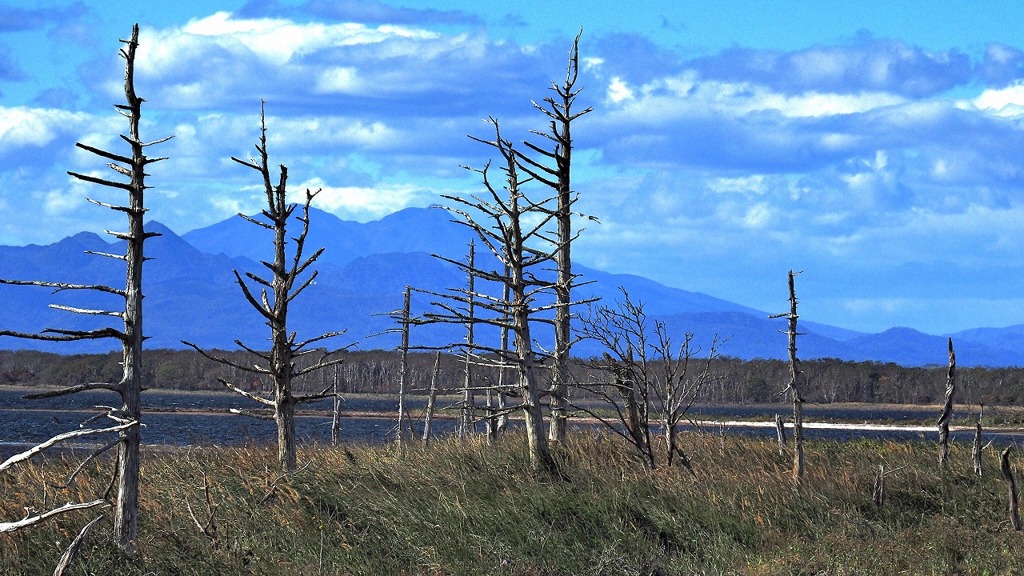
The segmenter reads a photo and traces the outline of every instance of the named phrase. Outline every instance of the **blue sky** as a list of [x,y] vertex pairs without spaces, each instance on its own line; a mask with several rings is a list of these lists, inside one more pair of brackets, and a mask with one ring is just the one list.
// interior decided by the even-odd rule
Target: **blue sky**
[[443,194],[475,192],[478,182],[459,165],[482,166],[488,152],[465,135],[488,135],[481,118],[494,115],[514,140],[545,124],[529,103],[546,95],[549,81],[563,76],[567,48],[581,26],[581,104],[595,107],[576,127],[575,186],[581,195],[580,209],[601,219],[586,229],[574,249],[578,261],[610,271],[633,273],[773,312],[786,309],[786,270],[804,270],[798,281],[803,317],[867,332],[905,325],[936,335],[972,327],[1024,324],[1024,5],[1014,2],[414,2],[253,0],[201,2],[0,2],[0,210],[0,244],[50,243],[77,231],[117,227],[116,216],[85,203],[84,196],[110,200],[103,192],[70,180],[67,170],[104,172],[95,158],[74,150],[75,140],[111,147],[124,124],[111,105],[121,100],[118,42],[137,20],[142,27],[136,88],[146,100],[144,138],[176,137],[152,152],[172,157],[151,169],[150,215],[180,233],[258,208],[260,197],[248,170],[229,161],[231,155],[247,156],[256,138],[260,98],[267,99],[272,160],[289,166],[292,189],[323,187],[319,206],[349,220],[372,220],[403,207],[432,205]]

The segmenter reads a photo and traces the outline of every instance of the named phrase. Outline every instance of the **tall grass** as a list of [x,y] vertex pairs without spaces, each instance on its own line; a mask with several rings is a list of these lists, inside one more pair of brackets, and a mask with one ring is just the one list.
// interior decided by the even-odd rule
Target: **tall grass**
[[[948,471],[938,471],[933,445],[868,441],[808,443],[806,476],[798,488],[789,480],[789,457],[778,455],[774,441],[736,437],[685,435],[697,475],[678,469],[644,472],[616,438],[582,432],[555,451],[564,477],[538,477],[531,474],[524,443],[511,436],[493,448],[477,441],[446,440],[400,454],[390,446],[304,447],[296,474],[281,476],[272,447],[204,448],[148,455],[144,460],[140,553],[129,559],[108,543],[109,521],[91,534],[73,568],[77,574],[197,575],[202,574],[625,574],[1024,574],[1021,534],[1011,531],[1007,521],[1005,491],[993,453],[986,453],[986,477],[974,477],[968,446],[954,446]],[[34,462],[0,478],[3,520],[12,520],[24,514],[24,506],[42,507],[101,494],[109,479],[102,464],[86,471],[71,492],[54,489],[78,463],[73,459],[54,458]],[[0,538],[0,574],[48,574],[71,538],[94,512],[82,512]],[[871,503],[871,486],[879,463],[888,470],[886,503],[880,508]]]

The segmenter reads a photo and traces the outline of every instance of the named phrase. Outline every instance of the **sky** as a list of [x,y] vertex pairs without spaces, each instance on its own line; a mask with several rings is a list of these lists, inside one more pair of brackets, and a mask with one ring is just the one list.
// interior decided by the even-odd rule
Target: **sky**
[[902,325],[933,334],[1024,324],[1024,30],[1024,3],[960,1],[593,2],[520,0],[515,3],[318,0],[0,2],[0,233],[0,245],[49,244],[76,232],[118,227],[117,215],[84,200],[114,201],[116,196],[68,177],[68,170],[108,176],[100,160],[73,147],[76,140],[117,150],[125,123],[112,106],[123,99],[123,65],[116,52],[136,21],[141,27],[136,89],[144,99],[143,140],[174,139],[148,150],[169,159],[151,167],[148,215],[181,234],[260,207],[261,191],[250,170],[229,160],[254,153],[261,99],[266,101],[271,162],[288,165],[292,192],[321,187],[316,206],[349,220],[372,221],[401,208],[439,204],[442,195],[479,193],[479,179],[461,166],[483,167],[489,151],[466,135],[491,136],[482,118],[497,117],[508,139],[536,141],[547,120],[530,103],[548,96],[551,81],[563,79],[571,41],[582,28],[578,104],[595,110],[576,121],[573,175],[579,210],[593,217],[574,246],[575,261],[611,272],[633,273],[770,312],[787,311],[786,271],[803,271],[796,281],[802,318],[871,333]]

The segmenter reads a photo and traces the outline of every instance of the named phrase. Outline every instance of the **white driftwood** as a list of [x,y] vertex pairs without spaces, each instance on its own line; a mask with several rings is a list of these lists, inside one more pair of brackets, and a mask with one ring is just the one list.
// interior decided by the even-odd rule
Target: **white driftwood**
[[138,425],[138,422],[133,421],[127,423],[112,427],[101,429],[85,429],[72,431],[59,434],[23,452],[14,455],[9,458],[0,465],[0,472],[1,472],[19,463],[27,460],[46,449],[60,442],[74,438],[90,435],[111,432],[119,432],[133,426]]
[[58,508],[41,513],[27,516],[21,520],[13,522],[0,522],[0,533],[11,532],[37,524],[55,516],[72,511],[93,508],[99,506],[107,505],[106,500],[96,500],[91,502],[81,503],[68,503]]

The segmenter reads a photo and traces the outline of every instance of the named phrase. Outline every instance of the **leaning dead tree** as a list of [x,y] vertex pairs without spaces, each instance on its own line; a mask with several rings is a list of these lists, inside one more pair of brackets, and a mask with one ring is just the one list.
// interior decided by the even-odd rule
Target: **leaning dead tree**
[[548,130],[533,133],[550,141],[552,149],[527,142],[523,144],[537,156],[532,157],[517,150],[515,155],[519,168],[535,180],[553,189],[558,200],[554,213],[557,227],[555,259],[558,279],[553,285],[556,303],[554,320],[555,340],[550,396],[551,420],[549,430],[549,440],[556,442],[564,441],[567,412],[567,394],[570,377],[569,361],[573,339],[571,324],[572,289],[576,286],[577,275],[572,272],[571,246],[578,234],[572,227],[573,207],[579,196],[571,187],[571,173],[573,142],[571,128],[575,120],[592,111],[591,107],[574,110],[575,100],[583,89],[575,87],[578,78],[579,43],[582,30],[575,38],[569,53],[566,77],[560,84],[553,82],[551,88],[555,95],[543,99],[542,103],[533,102],[534,107],[550,119]]
[[790,375],[790,381],[783,393],[790,392],[793,402],[793,453],[793,464],[792,473],[794,481],[798,483],[802,480],[804,466],[802,405],[804,401],[802,396],[800,387],[802,372],[799,367],[796,342],[798,334],[797,325],[798,316],[797,311],[798,302],[795,291],[795,276],[799,274],[790,270],[788,274],[788,282],[790,309],[788,313],[773,315],[769,318],[788,318],[788,348]]
[[[296,395],[294,385],[298,377],[342,363],[343,359],[330,357],[342,349],[328,350],[311,346],[340,335],[345,331],[328,332],[302,341],[296,341],[296,333],[288,330],[289,305],[318,277],[316,269],[300,280],[323,252],[323,247],[307,257],[304,253],[310,223],[309,212],[310,204],[319,191],[306,190],[300,215],[295,218],[301,226],[297,235],[289,239],[287,227],[298,205],[287,203],[287,167],[282,163],[277,184],[272,183],[267,146],[267,132],[265,110],[261,108],[261,137],[256,147],[259,157],[247,160],[231,157],[234,161],[259,173],[264,187],[266,206],[261,212],[262,218],[238,214],[244,219],[273,233],[273,260],[260,262],[271,272],[268,278],[249,271],[244,274],[248,281],[235,269],[236,282],[246,300],[265,320],[270,329],[270,351],[265,352],[246,345],[240,339],[234,342],[259,360],[250,366],[203,350],[191,342],[183,342],[207,358],[250,374],[268,377],[273,381],[274,395],[270,399],[244,390],[233,383],[219,379],[227,388],[273,410],[273,418],[277,426],[278,456],[282,470],[291,471],[296,468],[296,446],[295,413],[297,404],[331,397],[330,386],[318,394]],[[297,360],[312,354],[321,356],[303,367],[297,365]],[[250,286],[250,282],[258,286],[259,294]]]
[[6,284],[48,287],[56,292],[81,291],[112,295],[123,305],[114,310],[87,309],[57,304],[50,306],[71,313],[120,319],[121,327],[106,327],[90,330],[46,329],[39,333],[0,331],[0,335],[47,341],[76,341],[111,338],[121,342],[123,374],[119,383],[85,383],[59,390],[25,396],[31,398],[60,396],[88,390],[107,390],[117,395],[120,406],[109,410],[105,417],[113,421],[113,426],[101,429],[76,430],[76,437],[88,433],[116,432],[119,439],[91,455],[91,459],[116,446],[117,452],[115,473],[116,485],[113,525],[115,539],[120,548],[130,553],[136,550],[138,520],[142,375],[141,360],[143,345],[143,300],[142,281],[145,240],[158,235],[144,229],[146,177],[146,166],[166,158],[147,157],[145,148],[166,141],[169,137],[152,142],[144,142],[140,135],[141,110],[143,99],[135,93],[134,71],[139,29],[135,24],[130,40],[119,40],[124,44],[119,53],[125,61],[124,91],[126,103],[114,106],[128,121],[128,133],[120,138],[129,145],[130,154],[115,153],[78,142],[76,146],[109,161],[107,166],[127,180],[115,180],[73,172],[68,174],[83,181],[126,192],[129,198],[125,204],[114,204],[88,199],[92,203],[124,214],[127,218],[127,232],[106,231],[112,236],[125,243],[125,254],[91,253],[125,262],[125,286],[90,285],[40,281],[1,280]]
[[658,319],[650,322],[642,302],[633,302],[626,291],[620,288],[624,298],[613,307],[603,306],[592,308],[590,314],[581,319],[580,333],[585,338],[595,341],[605,350],[603,359],[584,363],[590,368],[610,377],[575,384],[604,401],[604,406],[612,408],[613,418],[584,404],[573,407],[592,416],[621,437],[634,448],[647,468],[656,468],[659,462],[651,438],[651,428],[660,425],[666,449],[664,464],[670,467],[677,463],[692,472],[689,458],[680,445],[678,435],[680,427],[704,386],[710,381],[710,366],[717,354],[717,339],[712,340],[706,359],[696,359],[701,350],[693,344],[693,334],[687,333],[678,347],[672,342],[667,325]]
[[[490,180],[490,162],[482,169],[470,169],[480,174],[485,192],[471,197],[444,196],[454,204],[447,209],[460,217],[456,221],[470,228],[499,263],[494,269],[437,255],[441,259],[482,280],[506,287],[508,296],[496,296],[469,289],[452,289],[434,304],[441,311],[427,314],[428,321],[484,325],[511,330],[514,344],[509,350],[476,342],[471,350],[477,362],[514,370],[516,377],[514,388],[520,403],[506,408],[505,412],[523,411],[531,463],[535,470],[554,473],[557,469],[549,451],[548,439],[544,432],[540,399],[542,378],[540,365],[544,358],[535,348],[532,334],[533,324],[541,320],[541,315],[558,306],[538,301],[552,290],[552,282],[542,278],[543,267],[555,259],[557,250],[548,248],[543,234],[554,217],[553,211],[541,208],[553,199],[535,202],[527,197],[521,187],[526,181],[520,179],[513,144],[502,138],[497,120],[490,118],[495,134],[494,141],[472,138],[495,149],[502,158],[505,184],[501,189]],[[472,301],[475,311],[471,318],[467,308]],[[493,411],[490,417],[497,417],[500,413]]]
[[948,365],[945,398],[944,405],[938,422],[939,432],[939,454],[938,461],[940,468],[945,468],[948,462],[949,450],[949,425],[953,415],[954,396],[956,389],[956,362],[952,338],[948,338],[948,356],[949,360]]

